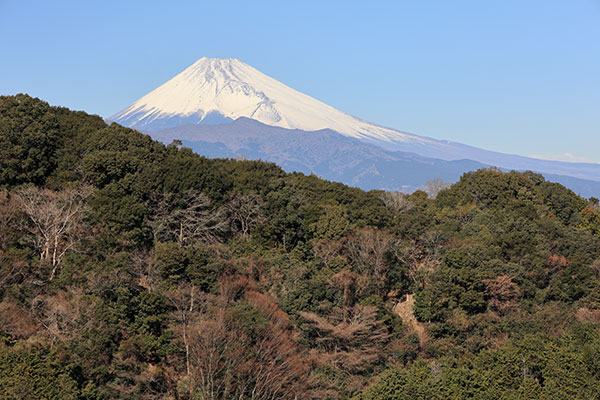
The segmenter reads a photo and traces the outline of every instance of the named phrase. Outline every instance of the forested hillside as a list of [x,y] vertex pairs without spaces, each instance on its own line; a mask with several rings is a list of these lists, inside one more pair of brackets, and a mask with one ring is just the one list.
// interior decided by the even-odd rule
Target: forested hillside
[[600,399],[600,207],[597,199],[584,199],[534,173],[506,173],[490,169],[465,174],[458,183],[431,199],[423,191],[408,195],[361,190],[301,174],[288,174],[272,163],[203,159],[177,142],[165,146],[138,132],[113,124],[109,126],[99,117],[55,107],[26,95],[0,97],[0,399]]

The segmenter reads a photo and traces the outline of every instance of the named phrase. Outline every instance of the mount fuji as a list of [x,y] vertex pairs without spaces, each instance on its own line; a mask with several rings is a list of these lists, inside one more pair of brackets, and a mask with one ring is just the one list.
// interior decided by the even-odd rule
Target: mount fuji
[[[340,136],[340,140],[347,144],[346,149],[361,147],[355,156],[365,159],[364,145],[377,148],[368,152],[371,162],[364,165],[365,170],[357,170],[350,157],[343,158],[352,165],[351,172],[361,177],[376,176],[380,188],[399,190],[413,190],[419,187],[414,183],[437,174],[430,166],[427,176],[410,180],[411,184],[405,186],[398,178],[402,173],[389,164],[383,169],[380,161],[400,157],[404,163],[396,168],[406,168],[406,160],[439,166],[437,176],[456,181],[461,173],[477,167],[495,166],[505,169],[530,170],[542,173],[548,178],[562,183],[583,195],[600,195],[600,164],[550,161],[489,151],[454,142],[433,139],[377,125],[345,113],[295,90],[236,59],[231,58],[221,59],[203,57],[173,78],[108,119],[141,131],[161,140],[185,139],[185,143],[201,154],[211,156],[216,142],[229,149],[216,154],[231,156],[245,148],[245,154],[286,165],[286,155],[271,146],[261,146],[278,135],[281,144],[298,135],[305,139],[302,145],[305,152],[324,155],[313,135],[302,135],[302,133],[326,132]],[[317,165],[329,161],[309,156],[304,163],[287,169],[314,171]],[[322,177],[341,180],[345,183],[365,187],[346,173],[330,173],[321,170]],[[248,142],[249,123],[234,123],[246,119],[258,122],[251,125],[252,143]],[[455,172],[448,176],[448,164],[439,161],[463,161],[453,164]],[[255,153],[248,146],[255,148],[262,147],[263,151]],[[274,131],[270,127],[279,128]]]
[[267,125],[307,131],[330,129],[353,138],[377,140],[388,142],[434,143],[433,140],[372,124],[347,114],[289,87],[236,59],[217,59],[203,57],[178,75],[112,117],[111,120],[142,130],[157,130],[189,123],[196,124],[232,120],[242,117],[253,119]]

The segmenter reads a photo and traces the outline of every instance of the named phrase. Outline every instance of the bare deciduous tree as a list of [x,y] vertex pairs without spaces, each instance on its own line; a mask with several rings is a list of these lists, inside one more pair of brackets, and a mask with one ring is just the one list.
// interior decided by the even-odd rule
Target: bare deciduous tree
[[410,200],[406,194],[399,192],[396,191],[392,192],[384,192],[380,197],[384,204],[389,208],[399,213],[406,212],[414,208],[414,203]]
[[393,240],[392,236],[382,231],[368,228],[364,228],[356,231],[348,238],[347,247],[350,258],[357,266],[360,273],[365,276],[373,278],[378,294],[383,296],[385,291],[385,286],[387,279],[387,274],[392,266],[389,256],[393,250],[392,246]]
[[193,324],[190,330],[190,347],[192,395],[200,399],[252,399],[261,400],[285,398],[299,398],[305,389],[307,369],[297,350],[291,335],[291,328],[287,317],[269,297],[257,292],[249,291],[245,299],[269,321],[257,337],[250,337],[240,325],[238,320],[233,319],[222,309],[213,313],[210,319],[201,318]]
[[141,250],[132,254],[132,259],[133,263],[132,270],[133,275],[137,278],[137,284],[150,292],[153,292],[161,279],[161,272],[157,264],[155,259],[149,251],[145,250]]
[[260,197],[254,194],[247,194],[243,195],[238,193],[233,196],[229,202],[225,205],[225,209],[232,226],[241,233],[244,238],[247,238],[252,228],[264,221],[261,212],[262,203]]
[[204,400],[210,400],[224,398],[233,392],[231,378],[235,371],[243,361],[243,347],[233,333],[228,330],[223,312],[219,312],[210,319],[197,321],[190,330],[190,346],[192,382],[192,394],[197,398]]
[[179,286],[166,294],[170,302],[175,308],[175,318],[178,325],[177,330],[180,334],[184,345],[186,362],[186,373],[189,377],[191,372],[190,355],[190,327],[193,321],[194,317],[198,312],[198,294],[195,285],[192,283],[187,283]]
[[191,190],[179,195],[170,193],[156,196],[151,203],[151,219],[150,223],[156,241],[162,237],[174,240],[182,246],[198,241],[203,242],[217,242],[226,229],[225,216],[223,210],[214,208],[206,195],[196,190]]
[[440,191],[447,189],[452,185],[445,182],[440,178],[436,178],[428,181],[423,185],[422,190],[427,194],[429,198],[434,199],[436,198]]
[[428,277],[439,267],[442,253],[443,237],[439,231],[431,231],[421,236],[418,241],[402,242],[398,242],[394,248],[395,256],[408,267],[407,275],[418,288],[424,288]]
[[288,317],[269,296],[255,291],[248,291],[245,296],[248,303],[255,307],[269,320],[269,324],[254,346],[254,358],[248,363],[244,374],[247,397],[253,399],[297,398],[303,392],[307,370],[306,366],[299,354],[292,338],[291,327]]
[[598,259],[594,261],[590,266],[596,278],[600,279],[600,259]]
[[37,296],[32,302],[32,313],[38,321],[45,329],[45,333],[54,341],[70,339],[79,337],[82,331],[95,323],[94,312],[96,305],[93,299],[78,293],[74,293],[68,294],[63,291],[59,291],[56,295],[52,296],[46,295]]
[[63,189],[57,192],[49,190],[32,187],[18,191],[15,196],[20,206],[30,222],[25,225],[25,229],[40,254],[40,260],[51,265],[52,269],[49,277],[49,281],[55,277],[61,261],[67,251],[76,247],[82,237],[83,227],[83,219],[86,209],[86,201],[93,192],[92,186],[78,186],[80,187]]
[[343,316],[343,312],[339,308],[337,316],[335,313],[326,317],[308,312],[300,312],[301,316],[306,320],[315,334],[317,344],[319,348],[318,354],[315,355],[317,363],[325,365],[329,364],[355,374],[367,368],[379,359],[382,353],[382,347],[388,342],[390,335],[382,322],[377,319],[377,307],[355,305],[351,310],[351,317],[348,319]]
[[354,304],[356,291],[356,286],[361,277],[357,274],[351,271],[343,270],[331,276],[330,281],[331,285],[342,292],[342,299],[343,303],[342,306],[345,310],[349,308]]
[[324,265],[329,267],[332,260],[341,256],[343,245],[341,241],[325,239],[313,239],[311,242],[311,246],[313,251],[317,257],[321,260]]

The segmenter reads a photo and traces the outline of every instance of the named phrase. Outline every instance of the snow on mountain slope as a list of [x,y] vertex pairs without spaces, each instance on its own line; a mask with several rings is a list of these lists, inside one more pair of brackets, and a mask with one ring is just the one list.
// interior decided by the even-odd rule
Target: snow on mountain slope
[[438,140],[407,133],[373,124],[347,114],[289,87],[236,59],[201,58],[181,73],[109,119],[124,125],[148,132],[158,132],[164,129],[182,127],[186,125],[217,125],[231,122],[244,117],[275,127],[307,131],[332,130],[346,136],[379,146],[387,150],[415,153],[421,156],[449,161],[466,159],[507,169],[530,170],[548,174],[561,175],[600,182],[600,164],[572,163],[542,160],[515,155],[499,153],[445,140]]
[[420,144],[433,143],[437,141],[372,124],[342,112],[309,96],[299,92],[262,73],[250,66],[236,59],[202,58],[170,80],[109,119],[124,125],[143,130],[156,130],[184,124],[199,124],[207,121],[210,117],[225,120],[234,120],[240,117],[247,117],[269,125],[285,128],[312,131],[323,129],[331,129],[344,135],[357,138],[387,142],[404,142]]

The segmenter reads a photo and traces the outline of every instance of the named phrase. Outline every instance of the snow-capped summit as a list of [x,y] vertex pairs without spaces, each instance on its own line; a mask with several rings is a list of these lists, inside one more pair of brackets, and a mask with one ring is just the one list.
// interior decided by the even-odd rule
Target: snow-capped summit
[[[327,134],[328,129],[343,135],[392,152],[413,153],[426,158],[450,161],[455,160],[471,160],[482,164],[511,169],[536,171],[559,176],[588,180],[596,183],[600,181],[600,164],[572,163],[542,160],[481,149],[450,141],[427,138],[376,125],[347,114],[291,88],[236,59],[201,58],[182,72],[108,120],[151,133],[155,138],[166,137],[182,139],[185,133],[188,142],[201,142],[212,133],[244,138],[249,132],[258,133],[257,140],[270,140],[269,129],[266,125],[289,131],[290,137],[299,132],[317,131],[317,136],[310,134],[305,137],[313,139],[310,146],[306,141],[301,145],[302,151],[324,154],[319,147],[323,144],[313,138]],[[244,123],[246,118],[260,122],[254,127]],[[272,161],[282,161],[271,153]],[[265,160],[270,159],[269,153],[261,156]],[[388,171],[392,178],[399,172]],[[424,168],[422,164],[415,168]],[[229,123],[235,120],[240,123]]]
[[429,139],[372,124],[342,112],[309,96],[299,92],[264,74],[237,59],[229,58],[221,59],[203,57],[179,74],[109,119],[137,129],[152,131],[184,124],[214,123],[245,117],[253,119],[265,124],[284,128],[311,131],[323,129],[331,129],[344,135],[368,140],[421,143],[428,143]]

